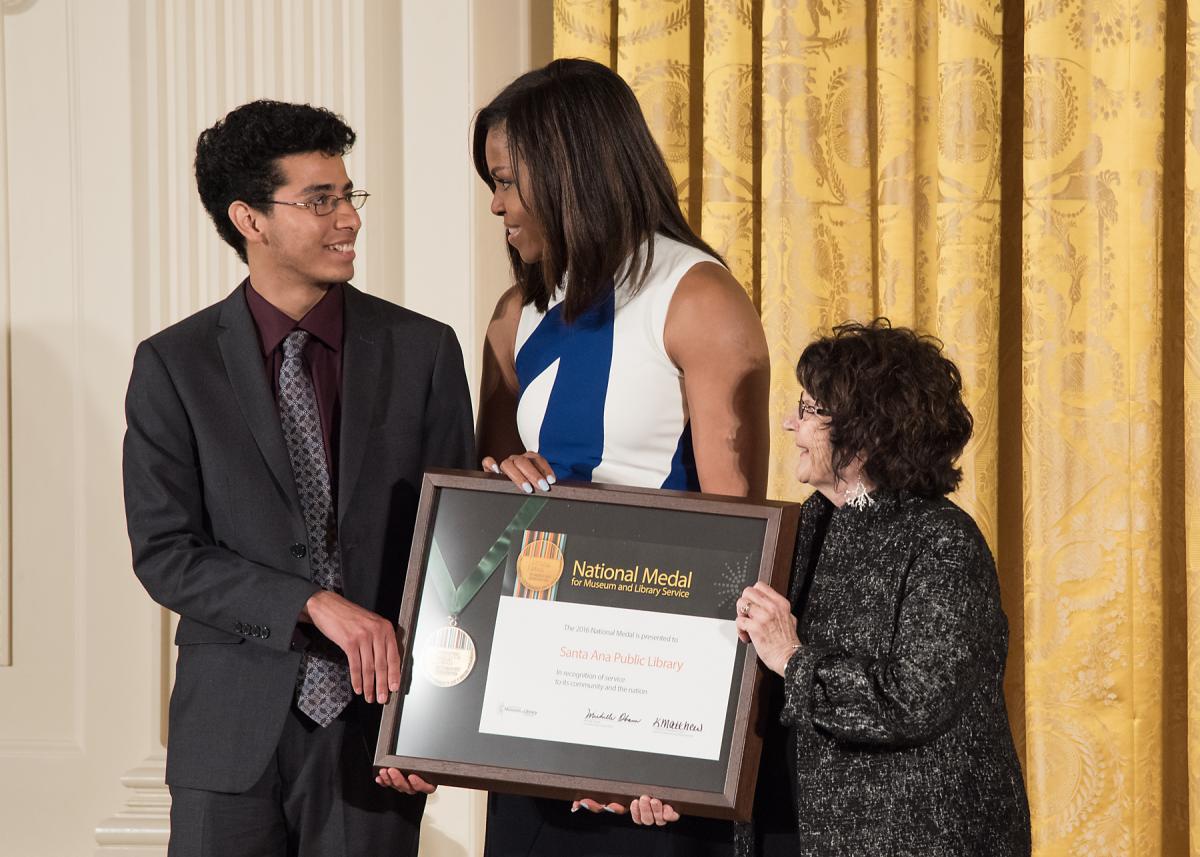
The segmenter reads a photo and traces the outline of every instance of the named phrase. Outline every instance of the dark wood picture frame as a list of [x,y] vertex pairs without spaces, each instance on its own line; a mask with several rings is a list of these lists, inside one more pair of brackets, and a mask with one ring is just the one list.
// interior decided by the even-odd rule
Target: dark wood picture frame
[[[439,491],[453,489],[525,497],[508,478],[464,471],[432,470],[424,476],[398,625],[403,656],[402,692],[391,696],[383,713],[374,762],[376,767],[394,767],[439,784],[568,800],[584,797],[627,804],[638,795],[651,794],[673,805],[681,813],[740,820],[750,818],[761,750],[763,726],[757,713],[764,671],[751,646],[740,647],[734,662],[741,661],[733,728],[721,792],[616,780],[587,775],[586,770],[573,775],[440,759],[393,754],[414,667],[411,642],[425,582],[426,562],[437,513]],[[559,482],[547,496],[556,499],[755,519],[765,522],[761,558],[756,578],[785,593],[791,568],[799,505],[674,491]],[[480,663],[474,668],[486,670],[488,664]]]

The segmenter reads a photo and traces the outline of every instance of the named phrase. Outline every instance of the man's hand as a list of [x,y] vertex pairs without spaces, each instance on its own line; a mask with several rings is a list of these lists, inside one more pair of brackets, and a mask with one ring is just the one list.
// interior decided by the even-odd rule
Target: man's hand
[[400,656],[394,627],[391,622],[330,591],[322,590],[310,597],[306,604],[301,619],[307,617],[328,639],[341,648],[347,658],[352,688],[356,694],[362,694],[367,702],[387,703],[389,692],[397,692],[400,687]]
[[375,780],[377,784],[397,790],[410,795],[421,793],[430,794],[437,790],[437,786],[429,783],[416,774],[405,775],[402,771],[394,768],[380,768]]

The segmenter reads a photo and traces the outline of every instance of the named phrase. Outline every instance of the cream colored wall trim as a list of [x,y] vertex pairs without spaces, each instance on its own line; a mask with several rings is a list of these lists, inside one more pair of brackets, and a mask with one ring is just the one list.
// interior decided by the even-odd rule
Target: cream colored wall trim
[[8,226],[9,199],[7,174],[8,170],[7,139],[6,74],[4,42],[4,16],[16,8],[13,2],[6,0],[0,19],[0,667],[10,666],[12,662],[12,585],[11,570],[12,548],[11,491],[11,442],[10,438],[11,404],[9,290],[9,250],[11,243]]
[[144,764],[128,771],[121,778],[121,784],[132,792],[124,808],[115,815],[101,822],[96,829],[97,857],[122,857],[126,853],[146,856],[148,845],[163,854],[169,839],[170,794],[163,784],[165,773],[165,759],[160,757],[146,760]]

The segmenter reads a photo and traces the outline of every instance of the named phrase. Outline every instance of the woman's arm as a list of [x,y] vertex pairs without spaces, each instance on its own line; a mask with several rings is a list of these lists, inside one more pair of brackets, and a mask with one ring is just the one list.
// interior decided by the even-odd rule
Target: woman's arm
[[848,743],[885,746],[914,746],[931,740],[946,730],[963,709],[980,682],[990,677],[982,674],[989,650],[1003,648],[1006,634],[989,580],[995,574],[993,562],[977,529],[955,518],[941,518],[909,569],[897,613],[892,647],[885,656],[874,658],[803,646],[787,663],[785,673],[786,697],[783,722],[798,725],[808,722],[837,739]]
[[519,384],[515,367],[515,339],[523,305],[519,289],[514,286],[501,296],[486,333],[480,389],[480,403],[477,427],[477,449],[482,458],[481,466],[486,470],[506,475],[527,493],[532,493],[534,486],[546,492],[557,479],[548,462],[539,453],[527,451],[520,437],[517,424],[517,408],[519,397]]
[[669,306],[663,338],[668,355],[682,372],[700,486],[706,492],[761,498],[765,496],[770,439],[768,409],[770,379],[769,357],[761,322],[747,294],[726,269],[715,263],[697,264],[682,277]]
[[522,307],[519,289],[514,286],[505,292],[499,300],[485,336],[479,399],[479,410],[476,430],[477,446],[480,455],[502,460],[510,455],[525,452],[517,429],[516,416],[519,388],[515,365],[515,340]]

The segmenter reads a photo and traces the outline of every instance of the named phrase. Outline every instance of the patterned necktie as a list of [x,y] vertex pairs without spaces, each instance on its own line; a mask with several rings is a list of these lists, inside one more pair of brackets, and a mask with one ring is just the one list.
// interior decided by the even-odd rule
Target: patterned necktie
[[[279,404],[282,429],[291,462],[308,536],[310,561],[314,582],[323,588],[341,594],[342,578],[330,482],[314,388],[301,356],[310,333],[296,329],[283,342],[284,357],[279,376]],[[306,652],[297,681],[297,706],[320,726],[328,726],[349,703],[353,695],[347,663],[327,659],[313,652]]]

